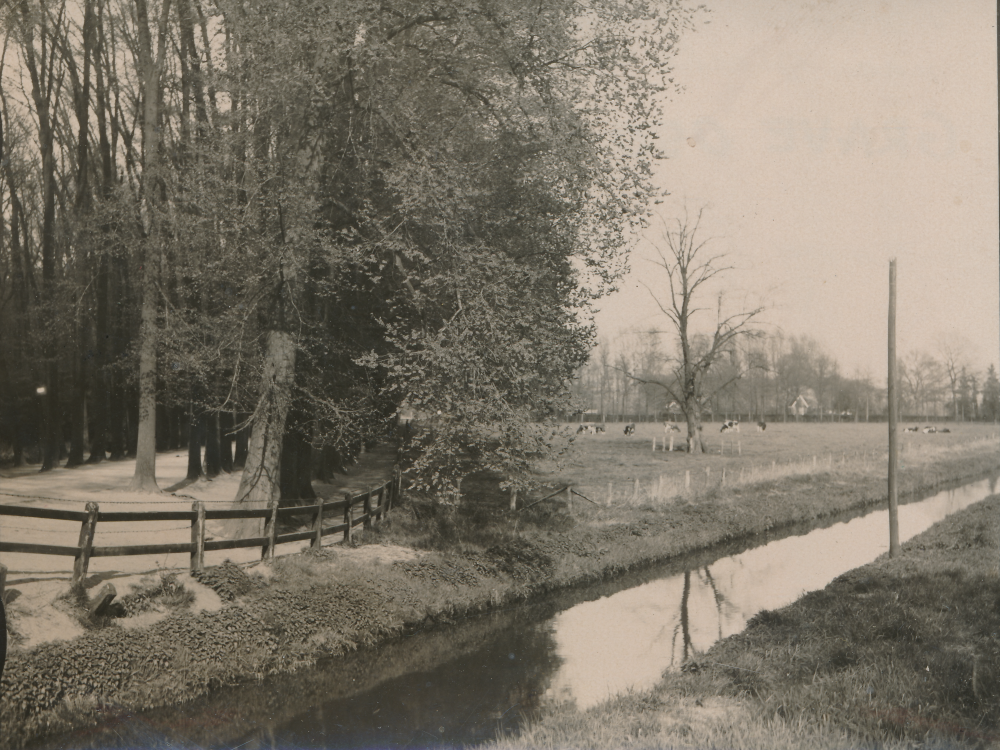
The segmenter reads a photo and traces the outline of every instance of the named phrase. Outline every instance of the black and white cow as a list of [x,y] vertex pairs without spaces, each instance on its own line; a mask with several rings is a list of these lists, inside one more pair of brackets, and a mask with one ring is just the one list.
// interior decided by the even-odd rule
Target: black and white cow
[[758,432],[762,432],[766,430],[767,425],[766,424],[763,420],[761,420],[756,423],[757,430]]
[[914,426],[910,427],[904,428],[904,432],[911,432],[915,433],[918,432],[919,428],[917,426]]
[[624,431],[624,435],[629,436],[634,435],[635,431],[635,423],[630,423],[625,426]]
[[925,434],[933,434],[937,432],[936,428],[932,426],[927,426],[921,431]]
[[606,431],[604,425],[597,425],[595,429],[596,434],[605,434]]
[[726,433],[724,432],[734,431],[739,432],[739,420],[726,420],[722,425],[720,432]]
[[681,431],[679,426],[674,423],[667,422],[665,424],[664,431],[666,435],[672,432],[676,432],[678,433]]

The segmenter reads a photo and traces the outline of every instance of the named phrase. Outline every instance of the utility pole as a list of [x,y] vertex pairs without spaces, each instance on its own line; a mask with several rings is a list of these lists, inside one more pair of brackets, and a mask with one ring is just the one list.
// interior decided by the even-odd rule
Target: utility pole
[[889,441],[888,490],[888,507],[890,543],[889,548],[890,557],[897,557],[901,553],[898,528],[898,491],[897,484],[898,450],[897,431],[898,407],[896,365],[896,339],[895,335],[896,317],[896,258],[890,259],[889,289],[888,334],[888,437]]

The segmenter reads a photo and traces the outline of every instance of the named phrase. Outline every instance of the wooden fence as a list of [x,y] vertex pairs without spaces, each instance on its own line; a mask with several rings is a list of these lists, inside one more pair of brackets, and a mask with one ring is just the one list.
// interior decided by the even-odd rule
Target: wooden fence
[[[82,523],[77,546],[64,546],[0,541],[0,552],[13,552],[70,556],[74,557],[73,583],[84,581],[91,558],[153,554],[190,553],[190,570],[201,570],[204,565],[204,552],[261,546],[262,559],[273,559],[277,544],[309,539],[311,548],[318,549],[325,535],[342,533],[345,541],[350,541],[353,528],[359,525],[370,529],[373,520],[382,519],[398,499],[401,489],[401,477],[397,470],[392,478],[382,485],[357,495],[346,492],[342,500],[322,500],[316,505],[280,507],[275,503],[270,508],[252,509],[206,509],[203,501],[194,502],[191,510],[140,511],[132,512],[101,512],[98,503],[88,502],[84,511],[76,511],[8,505],[0,505],[0,516],[9,516],[73,521]],[[93,541],[97,523],[168,521],[191,521],[191,542],[185,543],[94,547]],[[205,540],[205,525],[208,520],[261,518],[265,520],[264,536],[237,539]],[[278,534],[279,521],[298,516],[309,517],[308,529]],[[355,517],[354,510],[359,504],[363,512]],[[326,525],[331,518],[339,518],[338,523]]]

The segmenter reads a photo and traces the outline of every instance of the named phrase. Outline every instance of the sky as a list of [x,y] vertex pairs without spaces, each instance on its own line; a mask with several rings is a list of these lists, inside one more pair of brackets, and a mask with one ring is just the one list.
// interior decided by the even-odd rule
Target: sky
[[[889,259],[897,258],[897,345],[900,356],[914,349],[936,354],[942,341],[963,342],[976,369],[1000,363],[1000,246],[998,164],[996,3],[982,0],[820,0],[707,0],[708,10],[681,42],[674,77],[685,89],[668,100],[658,143],[669,158],[657,162],[656,184],[670,194],[654,207],[668,224],[704,208],[699,237],[709,240],[706,250],[726,255],[725,304],[765,304],[768,330],[813,337],[840,363],[841,374],[886,377]],[[664,224],[657,218],[632,254],[631,271],[615,294],[598,302],[598,336],[613,342],[618,332],[632,327],[664,329],[665,322],[646,287],[664,289],[665,274],[650,262]]]

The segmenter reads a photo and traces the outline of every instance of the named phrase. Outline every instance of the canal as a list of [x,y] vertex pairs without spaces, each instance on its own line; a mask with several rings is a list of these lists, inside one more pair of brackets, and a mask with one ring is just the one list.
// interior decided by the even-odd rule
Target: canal
[[[190,704],[133,715],[107,706],[103,723],[96,728],[46,739],[37,748],[390,748],[457,747],[493,738],[497,733],[514,731],[527,719],[568,701],[582,710],[622,691],[651,688],[665,671],[675,669],[719,639],[742,631],[749,619],[762,610],[782,607],[888,550],[887,512],[883,510],[825,522],[820,528],[786,530],[782,535],[709,550],[608,582],[410,636],[375,650],[333,660],[314,669],[214,693]],[[996,477],[942,491],[900,506],[900,537],[903,542],[945,517],[995,492]]]

